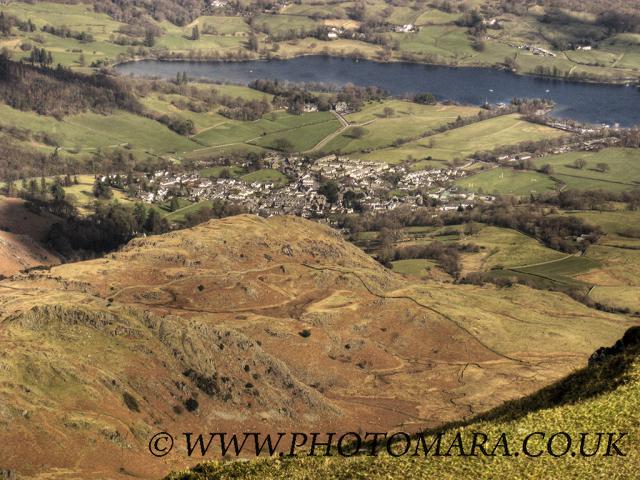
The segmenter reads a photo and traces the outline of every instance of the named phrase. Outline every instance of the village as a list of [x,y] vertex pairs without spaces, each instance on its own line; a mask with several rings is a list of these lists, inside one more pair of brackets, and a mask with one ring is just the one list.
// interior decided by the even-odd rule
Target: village
[[[164,203],[175,197],[185,198],[193,202],[208,200],[224,200],[243,207],[246,211],[266,217],[274,215],[290,214],[307,218],[327,218],[333,215],[369,211],[392,210],[402,204],[415,209],[428,203],[444,211],[472,205],[479,197],[458,191],[452,181],[465,175],[461,168],[446,166],[440,169],[410,171],[408,166],[353,160],[349,158],[331,155],[313,161],[304,157],[273,154],[264,159],[265,168],[282,173],[289,180],[285,183],[270,180],[248,182],[240,178],[224,175],[207,177],[197,171],[186,173],[174,173],[168,170],[153,172],[145,181],[135,180],[139,198],[146,203]],[[492,201],[492,197],[483,196],[482,201]]]
[[285,214],[330,221],[335,215],[393,210],[401,205],[414,209],[425,205],[441,211],[469,208],[479,203],[491,203],[495,198],[491,195],[482,195],[461,191],[455,181],[469,174],[469,165],[482,164],[482,169],[495,168],[501,165],[523,164],[546,154],[560,154],[575,150],[594,151],[617,145],[619,139],[607,133],[608,129],[599,130],[576,123],[554,119],[540,118],[541,122],[572,133],[591,134],[596,137],[552,147],[548,152],[529,153],[517,152],[496,156],[494,163],[472,158],[465,165],[442,162],[442,167],[415,171],[409,163],[392,164],[359,160],[334,154],[315,159],[306,156],[273,152],[263,158],[258,169],[248,160],[233,167],[245,172],[268,172],[272,174],[258,180],[253,176],[251,180],[231,174],[231,166],[220,162],[213,167],[218,168],[216,175],[206,174],[208,165],[198,165],[199,169],[188,172],[168,170],[157,171],[134,179],[128,190],[141,200],[150,204],[170,203],[174,198],[197,202],[208,200],[222,200],[241,207],[246,211],[266,217]]

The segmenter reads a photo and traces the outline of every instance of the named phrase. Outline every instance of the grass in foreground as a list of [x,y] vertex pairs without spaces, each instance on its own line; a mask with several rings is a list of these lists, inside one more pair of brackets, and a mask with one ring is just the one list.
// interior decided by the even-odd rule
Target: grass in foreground
[[[189,471],[171,474],[166,478],[172,480],[209,480],[225,478],[266,479],[287,478],[291,479],[416,478],[435,478],[444,479],[477,478],[507,479],[520,478],[608,478],[633,479],[640,467],[636,438],[640,430],[640,416],[636,408],[640,400],[640,348],[635,344],[620,353],[606,357],[604,361],[579,370],[564,379],[525,398],[509,402],[468,422],[443,427],[443,436],[450,444],[457,433],[468,443],[474,432],[482,432],[495,442],[504,432],[509,442],[509,456],[504,455],[504,449],[496,449],[497,456],[458,457],[459,449],[452,449],[454,456],[404,456],[396,458],[384,453],[376,457],[362,455],[350,458],[300,456],[275,460],[266,459],[243,462],[211,462],[202,464]],[[595,432],[626,432],[628,436],[617,444],[628,456],[602,456],[606,449],[606,434],[597,456],[590,457],[566,455],[556,458],[546,453],[535,459],[522,454],[523,439],[532,432],[545,432],[545,443],[537,436],[528,445],[532,453],[543,451],[550,436],[557,432],[568,432],[574,442],[569,451],[579,453],[580,432],[592,432],[586,443],[586,451],[592,451],[596,441]],[[560,436],[554,443],[557,452],[564,444]]]

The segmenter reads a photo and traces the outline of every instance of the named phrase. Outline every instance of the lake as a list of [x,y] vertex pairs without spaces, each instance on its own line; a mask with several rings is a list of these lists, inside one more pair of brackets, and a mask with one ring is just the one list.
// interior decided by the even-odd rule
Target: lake
[[350,83],[363,86],[375,85],[397,95],[431,92],[439,99],[479,105],[487,101],[491,103],[506,102],[515,97],[546,98],[553,100],[557,104],[553,115],[560,118],[570,118],[583,122],[612,125],[616,123],[626,127],[640,124],[640,89],[634,86],[592,84],[516,75],[510,72],[486,68],[457,68],[405,63],[387,63],[320,56],[305,56],[287,60],[260,60],[240,62],[201,62],[148,60],[121,64],[115,68],[122,74],[175,78],[178,72],[186,72],[190,78],[204,78],[218,82],[227,82],[244,84],[259,78],[285,80],[293,82],[317,82],[339,85]]

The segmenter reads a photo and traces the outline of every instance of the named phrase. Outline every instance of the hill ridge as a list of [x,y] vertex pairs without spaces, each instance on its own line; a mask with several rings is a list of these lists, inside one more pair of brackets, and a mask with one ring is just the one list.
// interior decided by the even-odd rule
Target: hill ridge
[[[531,393],[566,374],[586,360],[594,349],[618,337],[630,323],[620,316],[593,311],[560,295],[517,286],[507,289],[437,283],[412,284],[388,270],[326,226],[294,217],[259,218],[247,215],[208,222],[192,229],[134,240],[119,251],[97,259],[28,272],[0,282],[0,341],[5,347],[0,362],[0,440],[13,448],[0,451],[0,463],[28,475],[59,468],[78,473],[77,477],[124,478],[120,468],[145,478],[166,475],[166,464],[150,459],[145,445],[155,431],[193,431],[215,427],[216,431],[287,431],[304,427],[312,431],[347,431],[401,428],[413,432],[486,411],[501,403]],[[60,446],[72,440],[89,446],[79,458]],[[174,466],[188,466],[189,459],[176,454],[167,459]],[[50,439],[63,434],[68,441],[53,445]],[[27,435],[31,442],[14,441]]]

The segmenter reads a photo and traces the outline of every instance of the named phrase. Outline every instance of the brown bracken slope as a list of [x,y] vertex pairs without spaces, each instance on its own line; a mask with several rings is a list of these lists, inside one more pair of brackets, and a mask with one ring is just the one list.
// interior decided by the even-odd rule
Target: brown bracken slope
[[19,199],[0,196],[0,276],[9,276],[26,269],[41,266],[48,266],[58,264],[60,260],[56,255],[48,250],[43,244],[54,219],[36,214],[26,208],[26,201]]
[[516,287],[505,289],[435,283],[413,285],[387,270],[325,226],[297,218],[240,216],[207,223],[192,229],[132,241],[122,251],[97,260],[53,267],[48,271],[33,271],[0,283],[0,466],[34,478],[155,478],[203,459],[188,459],[180,449],[160,460],[148,454],[147,443],[155,432],[262,431],[411,431],[472,415],[538,389],[583,364],[590,352],[617,339],[630,324],[625,318],[591,310],[560,295]]

